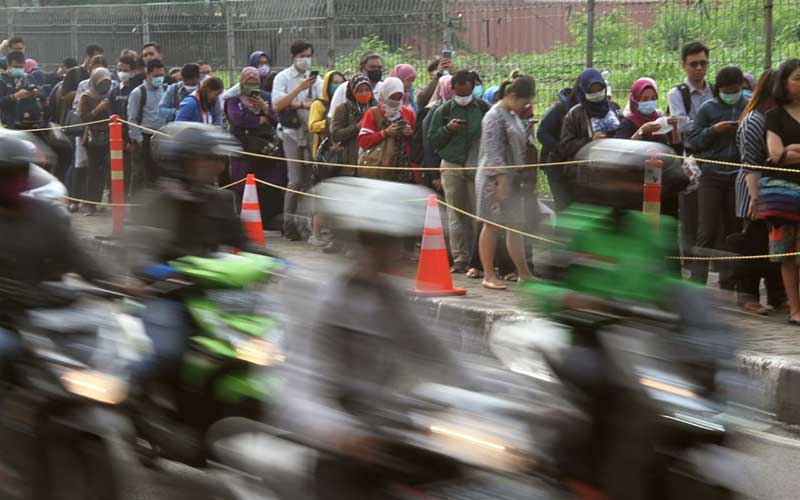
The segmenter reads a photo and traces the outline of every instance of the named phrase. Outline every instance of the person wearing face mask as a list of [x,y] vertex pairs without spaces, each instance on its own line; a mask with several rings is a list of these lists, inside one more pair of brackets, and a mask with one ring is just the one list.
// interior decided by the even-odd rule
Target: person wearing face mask
[[[271,70],[271,61],[264,51],[255,51],[250,55],[248,67],[255,68],[259,76],[259,88],[271,94],[276,73]],[[240,83],[238,82],[223,93],[222,97],[223,103],[232,98],[236,98],[240,96]]]
[[571,161],[584,145],[592,141],[614,136],[620,124],[619,107],[607,97],[605,80],[599,71],[593,68],[589,68],[580,75],[577,86],[577,98],[579,103],[568,112],[564,119],[560,141],[558,147],[558,154],[561,161]]
[[167,124],[168,123],[175,120],[178,109],[184,99],[197,90],[200,85],[200,76],[199,65],[192,63],[188,63],[183,66],[180,71],[181,75],[181,80],[168,86],[159,104],[159,112]]
[[[158,130],[166,123],[158,111],[158,105],[166,90],[164,79],[166,71],[162,62],[157,59],[151,59],[147,62],[146,69],[147,78],[144,83],[134,89],[129,95],[127,112],[130,121],[152,130]],[[153,185],[158,175],[157,165],[153,159],[150,146],[153,133],[137,127],[131,126],[128,131],[131,139],[133,160],[130,190],[132,196],[144,188]]]
[[[291,45],[293,64],[278,74],[273,83],[272,99],[275,111],[279,113],[279,132],[287,160],[288,186],[293,191],[306,191],[309,186],[311,169],[306,165],[292,160],[311,160],[311,147],[308,129],[309,110],[312,103],[322,95],[322,79],[317,75],[309,73],[314,51],[312,44],[304,41],[298,41]],[[300,195],[287,191],[285,195],[284,212],[284,238],[295,241],[303,239],[303,233],[307,233],[304,227],[303,219],[299,217],[298,210]]]
[[[438,167],[441,163],[441,159],[429,141],[428,134],[434,111],[453,97],[452,75],[447,75],[438,79],[437,85],[433,95],[426,106],[419,111],[412,139],[412,161],[424,167]],[[427,171],[425,175],[427,183],[438,192],[442,192],[440,175],[438,171]]]
[[750,73],[743,73],[744,79],[742,91],[744,98],[749,101],[753,96],[754,90],[756,86],[756,81],[754,76]]
[[[504,290],[508,287],[497,277],[495,270],[495,258],[499,228],[491,223],[522,229],[526,223],[526,216],[530,211],[528,204],[530,197],[522,180],[526,174],[522,169],[509,169],[503,167],[527,164],[528,134],[518,115],[530,105],[535,95],[535,82],[531,77],[522,76],[509,83],[502,90],[504,98],[487,112],[482,121],[478,164],[479,168],[476,174],[476,194],[479,216],[491,222],[483,224],[480,237],[479,252],[484,271],[483,287],[492,290]],[[524,242],[521,236],[511,232],[506,232],[507,250],[516,268],[519,282],[532,278],[525,254]]]
[[[362,74],[358,74],[347,83],[346,101],[337,107],[330,123],[330,135],[332,140],[340,145],[339,158],[341,164],[356,165],[358,161],[359,146],[357,140],[361,127],[361,123],[364,115],[371,107],[376,105],[372,87],[368,77]],[[337,176],[351,176],[356,174],[356,169],[343,167],[338,170]]]
[[[433,113],[428,133],[428,140],[441,159],[441,167],[446,168],[441,174],[441,182],[447,202],[457,208],[470,213],[475,212],[475,170],[455,170],[459,168],[477,166],[482,120],[490,108],[482,99],[474,97],[475,73],[463,70],[456,73],[451,81],[454,96],[436,109]],[[472,218],[451,209],[448,214],[450,247],[453,260],[452,273],[466,273],[471,259],[470,252],[470,244],[474,239],[475,224]]]
[[201,61],[196,64],[199,66],[200,82],[201,83],[214,75],[213,69],[209,62]]
[[201,123],[222,127],[222,108],[220,96],[224,90],[224,84],[220,78],[216,77],[212,77],[207,79],[201,84],[199,88],[184,98],[180,105],[176,115],[176,121],[188,121]]
[[[738,121],[747,103],[742,94],[743,73],[737,66],[726,66],[717,73],[713,91],[715,97],[701,106],[696,115],[689,140],[690,146],[695,153],[702,172],[698,189],[698,220],[697,247],[711,249],[715,247],[717,232],[721,226],[723,238],[739,231],[739,224],[735,215],[735,184],[738,168],[704,161],[704,159],[738,163],[740,159],[736,143],[736,134],[739,125]],[[692,261],[690,267],[693,281],[705,286],[708,275],[708,261]],[[720,266],[720,287],[725,290],[733,290],[735,284],[732,267],[723,262]]]
[[24,69],[25,57],[22,52],[15,51],[8,54],[7,59],[8,69],[0,75],[0,117],[4,126],[11,129],[17,129],[34,128],[41,124],[42,108],[38,93],[38,88],[30,75],[26,75]]
[[383,83],[378,99],[378,105],[372,108],[364,114],[358,138],[358,143],[361,149],[366,152],[384,142],[384,151],[378,163],[368,162],[372,165],[383,166],[408,167],[408,170],[387,170],[365,169],[358,172],[359,176],[403,182],[410,182],[419,181],[418,172],[414,171],[415,164],[410,161],[411,147],[410,139],[413,133],[416,118],[412,109],[403,105],[404,86],[401,80],[395,77],[390,77]]
[[398,78],[403,82],[405,90],[403,101],[403,106],[410,106],[417,115],[419,110],[414,94],[414,83],[417,77],[417,73],[413,66],[406,64],[398,64],[392,71],[390,75]]
[[640,78],[633,83],[629,100],[629,104],[619,128],[616,133],[616,138],[649,141],[670,145],[680,141],[680,136],[677,130],[678,117],[674,116],[667,118],[667,124],[672,127],[672,131],[662,133],[658,133],[661,126],[656,120],[664,116],[658,108],[658,87],[655,81],[649,78]]
[[[136,66],[136,59],[128,55],[119,57],[117,64],[117,76],[120,82],[118,86],[114,87],[109,95],[109,101],[111,105],[111,114],[120,116],[124,120],[128,121],[127,107],[129,95],[135,87],[132,83],[132,79],[133,71]],[[123,134],[124,148],[123,152],[124,166],[124,175],[125,191],[128,192],[130,185],[132,159],[131,155],[132,147],[127,124],[123,124]]]
[[[100,202],[106,180],[110,175],[109,128],[107,123],[87,125],[83,140],[84,145],[87,149],[88,159],[87,185],[86,196],[89,201]],[[92,73],[88,91],[81,96],[78,108],[78,112],[82,122],[86,123],[109,118],[111,106],[109,99],[112,83],[110,71],[106,68],[96,68]],[[96,205],[89,205],[87,213],[88,217],[96,213]]]
[[[367,76],[373,91],[373,95],[378,95],[383,82],[384,61],[381,55],[374,52],[366,52],[361,58],[359,65],[359,74]],[[332,118],[335,109],[347,100],[347,88],[340,87],[331,99],[331,104],[328,118]]]

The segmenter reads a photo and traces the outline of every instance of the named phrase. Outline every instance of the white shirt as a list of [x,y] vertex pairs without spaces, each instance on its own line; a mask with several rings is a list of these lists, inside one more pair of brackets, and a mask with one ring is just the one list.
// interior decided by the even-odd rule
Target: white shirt
[[[345,82],[345,84],[340,85],[337,89],[331,101],[330,107],[328,113],[328,118],[332,120],[335,109],[341,104],[347,100],[347,95],[346,95],[349,82]],[[376,84],[373,90],[376,99],[382,85],[383,85],[383,81]]]
[[[292,65],[276,75],[273,83],[272,98],[272,102],[276,103],[292,92],[301,82],[307,78],[308,72],[301,73]],[[299,143],[303,143],[308,131],[308,124],[309,110],[305,109],[299,109],[298,114],[303,124],[301,128],[295,129],[289,129],[279,125],[279,131],[285,135],[290,137]],[[323,78],[317,77],[316,83],[308,89],[301,92],[293,99],[292,103],[297,104],[310,103],[321,97],[323,85]]]

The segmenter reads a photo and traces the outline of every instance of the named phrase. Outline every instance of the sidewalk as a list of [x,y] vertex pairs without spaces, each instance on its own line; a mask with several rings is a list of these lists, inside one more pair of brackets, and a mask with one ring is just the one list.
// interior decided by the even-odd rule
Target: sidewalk
[[[739,360],[742,369],[761,381],[769,399],[773,404],[777,419],[790,424],[800,424],[800,328],[787,324],[784,313],[765,317],[744,314],[732,308],[726,310],[726,317],[738,336]],[[413,298],[434,324],[439,325],[446,344],[451,348],[464,353],[484,356],[491,355],[486,340],[495,321],[504,318],[526,315],[512,284],[507,291],[493,291],[482,288],[479,280],[471,280],[462,275],[453,275],[455,286],[467,289],[467,295],[459,297]],[[293,263],[295,273],[320,281],[331,278],[345,264],[343,255],[328,255],[304,242],[290,242],[281,238],[278,233],[266,232],[267,246],[271,251]],[[111,235],[111,222],[108,216],[85,217],[76,214],[73,218],[74,227],[84,242],[114,262],[114,244],[103,243],[94,237]],[[416,269],[410,262],[402,271],[408,279],[406,286],[411,289]]]

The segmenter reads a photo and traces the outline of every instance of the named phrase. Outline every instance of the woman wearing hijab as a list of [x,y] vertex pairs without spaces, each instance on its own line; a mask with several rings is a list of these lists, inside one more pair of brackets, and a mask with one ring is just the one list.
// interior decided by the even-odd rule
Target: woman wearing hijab
[[312,159],[316,159],[318,146],[327,135],[328,126],[327,117],[331,99],[338,88],[345,80],[344,76],[338,71],[328,71],[323,78],[323,88],[321,98],[313,102],[309,111],[309,119],[308,123],[309,131],[312,136],[312,150],[311,148]]
[[419,109],[414,96],[414,90],[413,86],[417,76],[416,70],[410,64],[398,64],[391,72],[390,76],[399,78],[403,82],[405,90],[403,101],[403,106],[409,106],[413,109],[415,114],[419,113]]
[[619,108],[615,103],[611,102],[607,95],[607,85],[601,73],[595,69],[589,68],[582,73],[578,79],[577,92],[578,104],[569,111],[564,119],[558,151],[560,160],[565,161],[573,160],[578,151],[586,144],[592,141],[615,136],[616,132],[620,125]]
[[[372,87],[369,79],[366,75],[358,74],[351,79],[348,85],[346,96],[347,100],[335,109],[330,127],[331,139],[338,144],[340,149],[339,158],[339,163],[355,166],[358,162],[359,145],[357,140],[361,129],[361,125],[365,112],[376,104],[373,94]],[[355,168],[340,168],[337,175],[355,175]]]
[[[248,142],[255,143],[260,139],[271,139],[278,145],[274,130],[279,120],[271,104],[271,95],[260,88],[260,74],[256,67],[244,67],[240,75],[239,86],[242,90],[240,95],[225,101],[225,115],[230,125],[230,132],[241,141],[244,149],[253,152],[252,148],[247,146]],[[245,178],[248,173],[253,173],[258,179],[285,187],[287,181],[285,163],[275,160],[246,156],[231,159],[231,180],[236,181]],[[262,219],[265,227],[281,228],[281,223],[277,220],[282,212],[284,196],[282,191],[259,183],[257,187]],[[240,199],[243,190],[243,184],[232,187]],[[282,152],[277,151],[274,156],[282,156]]]
[[[88,175],[86,191],[87,200],[100,203],[106,179],[110,176],[109,134],[107,122],[88,125],[84,134],[83,143],[88,153]],[[108,96],[112,87],[111,73],[108,69],[100,67],[93,70],[90,77],[88,91],[80,97],[78,111],[81,121],[85,123],[109,118],[110,106]],[[95,215],[97,205],[89,205],[87,215]]]
[[499,85],[489,87],[483,94],[483,99],[491,106],[497,103],[500,99],[498,92],[500,89]]
[[[658,109],[658,88],[656,82],[649,78],[642,78],[635,81],[632,86],[628,109],[616,133],[616,138],[648,141],[649,142],[657,142],[669,145],[675,143],[675,138],[671,132],[657,133],[662,125],[656,121],[664,115]],[[667,119],[667,124],[672,126],[673,130],[676,130],[678,119],[675,115]]]
[[[387,160],[387,166],[407,167],[412,170],[415,165],[410,161],[411,147],[410,141],[416,120],[412,109],[404,106],[402,102],[405,91],[402,81],[395,77],[389,77],[384,82],[380,90],[377,105],[364,114],[358,139],[358,144],[365,152],[383,142],[395,141],[393,159]],[[408,182],[419,181],[418,174],[407,171],[366,169],[363,173],[364,176],[381,179]]]
[[249,58],[249,66],[257,69],[259,76],[261,89],[271,93],[272,83],[276,74],[276,73],[271,70],[271,58],[263,51],[258,51],[252,52]]

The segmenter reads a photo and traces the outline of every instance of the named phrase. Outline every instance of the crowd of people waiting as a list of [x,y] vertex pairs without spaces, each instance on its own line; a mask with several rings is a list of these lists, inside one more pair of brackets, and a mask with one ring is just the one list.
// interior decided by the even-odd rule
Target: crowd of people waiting
[[[787,307],[790,323],[800,324],[798,257],[780,255],[797,251],[800,238],[800,177],[793,172],[800,164],[800,59],[789,60],[755,78],[733,65],[723,66],[709,83],[710,50],[697,41],[684,46],[680,60],[687,79],[668,90],[666,112],[659,111],[660,84],[649,77],[635,80],[623,106],[613,101],[608,83],[599,71],[589,67],[578,76],[573,86],[560,90],[538,124],[533,117],[534,78],[514,72],[504,84],[485,88],[477,71],[455,68],[451,59],[435,59],[427,68],[427,82],[419,87],[417,69],[404,63],[388,70],[378,53],[364,53],[355,74],[313,71],[314,46],[302,40],[291,45],[292,65],[276,73],[266,52],[253,52],[237,83],[228,90],[205,61],[167,69],[162,48],[151,42],[140,53],[126,48],[111,68],[101,46],[88,45],[82,63],[67,58],[55,72],[45,72],[24,55],[24,42],[19,36],[1,43],[0,116],[6,129],[37,129],[53,123],[77,127],[41,132],[60,155],[56,171],[74,198],[98,203],[110,181],[108,117],[115,113],[133,125],[124,127],[126,188],[130,196],[155,183],[159,172],[149,147],[154,134],[169,121],[195,121],[228,128],[250,155],[232,159],[221,185],[241,180],[248,174],[288,190],[258,185],[262,216],[266,228],[279,229],[288,240],[305,240],[329,253],[340,248],[324,221],[302,197],[315,183],[333,176],[358,176],[429,185],[454,209],[448,211],[449,245],[453,271],[482,281],[485,288],[501,290],[506,282],[531,278],[525,238],[491,224],[481,224],[468,214],[523,231],[533,231],[546,208],[537,200],[537,169],[514,166],[571,161],[585,144],[610,138],[658,142],[670,146],[691,165],[696,159],[700,174],[695,189],[662,201],[662,214],[680,219],[680,245],[687,255],[714,255],[713,250],[753,255],[770,253],[774,258],[715,263],[721,289],[735,291],[741,308],[756,315]],[[573,167],[544,167],[557,213],[574,202]],[[696,283],[707,283],[709,262],[688,260],[685,271]],[[762,277],[768,290],[765,302],[758,297]],[[96,213],[98,205],[86,204],[87,216]],[[77,202],[69,204],[71,212],[82,209]],[[360,166],[394,167],[390,169],[354,168]],[[242,183],[230,188],[242,192]]]

